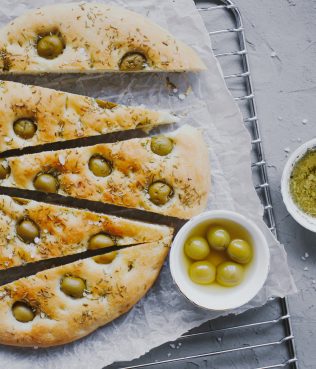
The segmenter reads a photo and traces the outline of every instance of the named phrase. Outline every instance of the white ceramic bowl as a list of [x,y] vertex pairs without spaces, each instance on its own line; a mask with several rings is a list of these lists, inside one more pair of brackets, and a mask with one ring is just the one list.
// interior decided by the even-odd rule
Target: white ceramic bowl
[[[270,260],[270,254],[267,242],[263,234],[256,224],[242,215],[235,212],[223,210],[216,210],[203,213],[193,218],[182,227],[176,236],[172,245],[170,253],[170,267],[172,276],[174,281],[182,293],[192,302],[200,307],[212,310],[220,311],[233,309],[243,305],[250,301],[260,290],[264,284],[268,275]],[[245,271],[245,275],[241,284],[235,287],[227,288],[214,284],[206,286],[197,284],[191,281],[188,274],[188,266],[185,261],[184,252],[184,243],[194,232],[197,226],[205,232],[209,225],[216,223],[220,224],[220,220],[227,220],[236,223],[245,229],[252,241],[253,251],[253,259]]]
[[290,178],[293,168],[299,159],[306,153],[308,149],[316,149],[316,138],[305,143],[292,153],[287,162],[284,168],[281,181],[281,191],[284,203],[288,211],[295,220],[301,225],[305,228],[310,230],[316,233],[316,217],[312,217],[301,210],[294,202],[290,193],[290,188],[289,183]]

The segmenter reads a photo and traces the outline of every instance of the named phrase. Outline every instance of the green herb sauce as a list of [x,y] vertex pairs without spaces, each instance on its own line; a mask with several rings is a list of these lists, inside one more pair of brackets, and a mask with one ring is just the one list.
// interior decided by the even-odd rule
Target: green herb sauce
[[308,150],[306,154],[296,163],[291,174],[290,181],[290,190],[292,197],[294,201],[300,209],[311,216],[316,217],[316,149],[311,149],[313,150]]

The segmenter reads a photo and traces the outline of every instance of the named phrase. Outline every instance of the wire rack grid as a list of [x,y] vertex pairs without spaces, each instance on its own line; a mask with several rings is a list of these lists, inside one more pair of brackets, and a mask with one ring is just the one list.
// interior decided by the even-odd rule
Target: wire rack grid
[[[249,311],[239,316],[230,316],[210,321],[180,337],[177,341],[167,343],[151,351],[142,357],[129,363],[115,363],[106,369],[139,369],[144,368],[167,369],[226,369],[234,367],[239,369],[271,369],[278,368],[299,369],[295,349],[295,345],[287,299],[276,298],[271,300],[263,307]],[[219,61],[222,68],[227,86],[238,104],[244,116],[244,122],[252,137],[252,164],[254,185],[264,207],[264,218],[271,231],[276,235],[276,230],[267,172],[260,133],[253,87],[249,65],[246,40],[241,16],[237,6],[231,0],[195,0],[196,5],[203,18],[211,39],[214,52]]]

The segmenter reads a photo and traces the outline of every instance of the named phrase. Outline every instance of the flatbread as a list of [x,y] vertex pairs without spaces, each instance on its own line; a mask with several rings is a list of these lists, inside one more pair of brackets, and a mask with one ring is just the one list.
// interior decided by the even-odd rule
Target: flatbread
[[[0,152],[7,150],[21,148],[49,143],[74,139],[143,127],[152,127],[162,124],[174,123],[178,118],[167,111],[154,111],[141,106],[126,106],[104,101],[101,108],[96,99],[88,97],[41,87],[26,85],[19,83],[0,81]],[[36,125],[37,129],[33,137],[26,139],[22,138],[16,134],[13,127],[15,122],[23,118],[31,119]]]
[[[182,42],[176,39],[168,32],[141,15],[123,8],[104,4],[92,3],[71,3],[69,4],[58,4],[28,11],[5,26],[0,31],[0,67],[4,73],[82,72],[108,72],[119,71],[121,62],[124,55],[133,52],[143,53],[147,60],[144,64],[143,72],[154,71],[199,71],[207,68],[194,50]],[[53,34],[59,36],[64,46],[63,52],[55,58],[49,59],[39,56],[37,49],[38,40],[48,34]]]
[[[92,257],[55,268],[43,271],[33,276],[21,279],[0,287],[0,343],[8,345],[45,347],[64,344],[85,336],[99,327],[108,323],[129,310],[143,297],[154,282],[158,275],[168,251],[171,239],[168,237],[160,241],[127,248],[119,251],[115,259],[109,264],[97,264]],[[81,278],[86,282],[86,290],[82,298],[72,298],[60,290],[60,283],[63,277],[69,275]],[[36,313],[35,318],[29,322],[20,322],[12,315],[12,305],[18,301],[22,301],[32,306]]]
[[[190,126],[186,125],[171,133],[165,135],[173,140],[174,148],[167,156],[156,155],[151,149],[151,138],[139,138],[113,143],[63,150],[45,152],[9,158],[2,164],[10,167],[12,173],[5,179],[0,181],[0,185],[35,190],[33,182],[38,173],[55,172],[60,185],[58,191],[60,195],[70,196],[108,203],[131,208],[136,208],[186,219],[198,214],[205,208],[210,186],[210,166],[207,148],[200,131]],[[157,205],[149,199],[148,189],[151,184],[158,181],[166,183],[173,189],[173,194],[164,205]],[[111,164],[112,171],[107,177],[96,177],[89,168],[89,159],[96,155],[101,155]]]
[[[168,227],[125,219],[118,217],[95,213],[87,210],[82,210],[55,205],[47,204],[35,201],[15,200],[8,196],[0,195],[0,269],[5,269],[31,262],[84,252],[89,248],[89,241],[92,236],[101,233],[111,236],[115,245],[120,246],[157,241],[171,237],[172,229]],[[40,231],[40,236],[33,242],[27,243],[17,236],[16,227],[19,221],[26,218],[34,221]]]

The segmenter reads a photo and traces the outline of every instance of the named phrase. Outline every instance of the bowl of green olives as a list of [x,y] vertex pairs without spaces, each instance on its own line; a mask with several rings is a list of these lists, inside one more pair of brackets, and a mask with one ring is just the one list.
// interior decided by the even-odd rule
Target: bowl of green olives
[[193,218],[182,227],[174,239],[170,253],[170,268],[173,279],[178,288],[191,302],[200,307],[211,310],[221,311],[234,309],[245,304],[255,297],[263,286],[268,276],[270,261],[269,247],[263,233],[255,223],[241,214],[225,210],[215,210],[203,213]]

